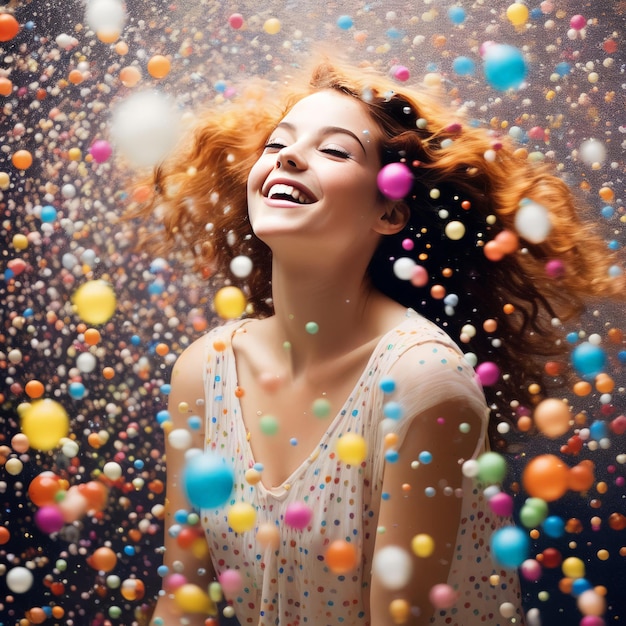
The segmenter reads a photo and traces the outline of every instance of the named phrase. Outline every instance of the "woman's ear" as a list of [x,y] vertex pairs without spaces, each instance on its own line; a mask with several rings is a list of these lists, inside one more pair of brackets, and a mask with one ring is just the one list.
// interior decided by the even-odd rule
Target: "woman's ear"
[[389,201],[384,206],[384,212],[379,217],[376,222],[375,229],[379,234],[386,235],[394,234],[401,231],[406,225],[409,219],[410,213],[410,209],[406,203],[399,201]]

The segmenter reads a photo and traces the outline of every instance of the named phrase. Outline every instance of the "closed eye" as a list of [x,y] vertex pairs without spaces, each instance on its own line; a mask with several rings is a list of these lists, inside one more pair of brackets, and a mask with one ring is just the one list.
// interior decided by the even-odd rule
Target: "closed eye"
[[264,147],[264,151],[278,151],[285,147],[287,145],[280,142],[275,141],[271,141],[271,142],[266,143]]
[[348,159],[352,157],[352,154],[342,149],[338,148],[323,148],[320,152],[345,159]]

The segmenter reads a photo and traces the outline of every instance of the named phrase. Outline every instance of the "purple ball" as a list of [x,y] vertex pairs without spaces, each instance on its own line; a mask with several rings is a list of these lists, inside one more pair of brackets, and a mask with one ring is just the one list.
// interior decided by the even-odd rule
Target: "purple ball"
[[557,279],[562,277],[565,272],[565,268],[563,262],[560,260],[549,260],[545,266],[545,270],[548,276],[553,279]]
[[98,163],[103,163],[109,159],[112,153],[112,148],[108,141],[104,140],[96,140],[90,147],[89,151],[94,160]]
[[513,499],[508,493],[500,492],[491,497],[488,502],[491,509],[494,514],[501,517],[507,517],[512,515],[513,509]]
[[312,510],[304,503],[299,501],[289,504],[285,512],[284,520],[287,525],[298,530],[302,530],[306,528],[312,517]]
[[498,367],[495,363],[486,361],[480,364],[476,368],[476,374],[480,382],[484,386],[491,386],[496,384],[500,376],[500,371]]
[[410,191],[413,184],[413,176],[409,168],[404,163],[396,162],[384,166],[379,172],[377,178],[378,188],[384,196],[392,200],[402,200]]
[[44,505],[37,510],[34,516],[34,519],[37,526],[41,531],[47,534],[51,534],[57,532],[62,529],[65,523],[62,513],[58,507],[54,505]]

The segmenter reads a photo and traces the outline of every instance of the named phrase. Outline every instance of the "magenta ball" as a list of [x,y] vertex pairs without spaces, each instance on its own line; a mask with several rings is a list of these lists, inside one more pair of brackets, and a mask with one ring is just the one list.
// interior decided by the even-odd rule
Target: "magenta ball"
[[393,200],[401,200],[408,194],[412,187],[413,183],[413,176],[409,168],[403,163],[398,162],[391,163],[383,167],[379,172],[377,178],[378,187],[382,194],[386,197]]
[[167,592],[172,592],[179,588],[187,583],[187,579],[184,575],[177,573],[173,573],[164,578],[164,587]]
[[429,593],[429,598],[432,605],[437,609],[446,609],[452,607],[457,600],[457,593],[450,585],[444,584],[436,584],[431,589]]
[[541,578],[542,574],[542,566],[537,560],[533,559],[525,559],[520,566],[520,572],[524,579],[530,582],[537,582]]
[[312,517],[312,510],[307,505],[302,502],[296,502],[289,504],[285,512],[284,521],[289,526],[296,529],[301,530],[307,527]]
[[51,534],[59,531],[64,525],[64,521],[63,514],[57,506],[53,505],[45,505],[38,509],[34,515],[34,519],[37,526],[41,531],[47,534]]
[[410,72],[408,68],[402,65],[398,65],[393,68],[393,75],[396,80],[403,82],[407,81],[410,77]]
[[563,276],[565,272],[565,268],[563,262],[559,260],[551,260],[546,263],[545,268],[546,273],[550,278],[555,279],[559,278]]
[[480,382],[484,386],[491,386],[496,384],[500,376],[500,371],[497,365],[492,362],[483,362],[476,367],[476,374]]
[[494,514],[501,517],[507,517],[512,515],[513,509],[513,498],[508,494],[503,492],[499,492],[489,499],[489,506]]
[[606,622],[602,617],[590,615],[587,615],[582,618],[580,622],[580,626],[606,626]]
[[223,591],[227,595],[233,595],[239,592],[243,585],[241,573],[239,571],[232,569],[228,569],[219,574],[219,582]]
[[586,25],[586,20],[584,16],[578,14],[573,16],[570,20],[570,25],[572,29],[578,30],[582,30]]
[[108,141],[104,140],[96,140],[89,149],[90,154],[97,163],[103,163],[107,161],[110,157],[112,153],[112,148]]

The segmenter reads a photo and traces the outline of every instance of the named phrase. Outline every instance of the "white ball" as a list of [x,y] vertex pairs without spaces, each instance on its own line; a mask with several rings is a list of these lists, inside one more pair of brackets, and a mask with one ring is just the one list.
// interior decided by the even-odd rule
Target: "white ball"
[[515,215],[515,228],[519,235],[531,243],[536,244],[542,243],[547,238],[552,226],[547,209],[538,203],[531,201],[527,201],[520,206]]
[[24,567],[19,566],[11,569],[6,576],[6,586],[14,593],[24,593],[30,590],[34,581],[34,577],[31,571]]
[[122,30],[126,21],[126,14],[122,0],[88,0],[85,15],[85,20],[90,28],[96,32],[109,33],[120,33]]
[[182,428],[171,430],[168,436],[168,441],[170,445],[174,448],[178,450],[186,450],[191,446],[192,442],[192,436],[189,430]]
[[122,474],[122,469],[120,465],[116,462],[107,462],[104,466],[102,471],[107,478],[114,481],[120,478]]
[[373,575],[377,577],[382,585],[386,588],[392,590],[401,589],[409,583],[412,573],[413,568],[412,559],[408,551],[397,546],[386,546],[376,552],[373,559],[372,566]]
[[89,352],[83,352],[77,357],[76,362],[76,366],[80,372],[85,373],[89,373],[93,371],[97,365],[97,361],[95,356]]
[[603,163],[606,159],[607,153],[606,148],[604,143],[596,139],[591,138],[582,142],[579,149],[579,155],[581,159],[585,164],[590,165],[597,163]]
[[412,275],[413,269],[416,264],[414,260],[408,257],[401,257],[396,259],[393,265],[393,271],[396,277],[401,280],[410,280]]
[[230,263],[230,269],[233,274],[234,275],[239,278],[246,278],[251,272],[253,268],[253,264],[250,258],[244,255],[240,255],[233,258]]

